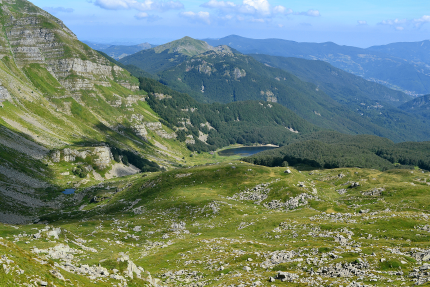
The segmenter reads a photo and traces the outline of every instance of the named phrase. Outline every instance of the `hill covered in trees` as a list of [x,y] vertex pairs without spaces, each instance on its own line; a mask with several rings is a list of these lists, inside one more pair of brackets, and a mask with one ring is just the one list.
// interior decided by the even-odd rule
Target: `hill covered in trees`
[[[410,98],[401,92],[392,91],[374,83],[369,83],[371,87],[366,87],[366,81],[359,81],[351,75],[343,76],[355,85],[349,87],[347,83],[340,84],[341,80],[328,77],[323,63],[317,70],[323,71],[321,78],[328,80],[320,87],[315,77],[309,76],[306,82],[286,71],[268,66],[255,60],[249,56],[238,53],[228,47],[224,46],[218,50],[212,50],[193,57],[176,66],[166,70],[160,74],[160,81],[174,89],[190,95],[201,102],[216,102],[225,103],[249,100],[255,100],[275,102],[287,107],[308,121],[323,128],[330,129],[349,134],[371,134],[390,138],[395,141],[414,140],[422,140],[430,138],[430,130],[428,125],[422,122],[422,118],[417,118],[393,107],[392,103],[404,102]],[[376,101],[377,96],[382,98],[381,104]]]
[[278,149],[263,152],[243,159],[248,162],[261,165],[270,166],[294,166],[313,169],[350,167],[371,168],[383,170],[391,169],[396,167],[411,168],[418,167],[422,169],[430,170],[430,142],[405,142],[396,144],[387,139],[368,135],[356,135],[354,136],[331,132],[322,131],[317,133],[296,138],[289,144]]
[[424,96],[418,97],[400,106],[399,108],[406,112],[411,113],[409,114],[419,115],[428,119],[430,119],[430,95],[426,95]]
[[209,151],[232,144],[270,144],[284,144],[300,134],[308,134],[322,129],[306,121],[287,108],[279,104],[262,101],[245,101],[226,104],[214,103],[210,104],[200,103],[186,94],[180,93],[154,80],[146,78],[140,78],[140,88],[148,93],[147,101],[150,106],[164,121],[167,126],[177,130],[178,140],[187,142],[191,139],[196,142],[188,144],[188,149],[199,151]]

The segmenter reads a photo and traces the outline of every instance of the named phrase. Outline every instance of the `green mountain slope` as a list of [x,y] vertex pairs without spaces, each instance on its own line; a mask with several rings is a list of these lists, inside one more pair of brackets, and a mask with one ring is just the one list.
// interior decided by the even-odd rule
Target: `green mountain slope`
[[97,52],[77,40],[75,35],[59,20],[27,1],[11,0],[0,3],[0,59],[0,187],[2,216],[20,213],[31,218],[42,212],[49,212],[61,207],[60,201],[56,204],[56,200],[61,198],[61,192],[65,188],[86,187],[107,179],[147,171],[155,171],[184,163],[181,158],[190,154],[184,143],[175,140],[176,134],[160,122],[161,118],[145,103],[146,93],[139,90],[139,81],[127,71],[113,64]]
[[[371,97],[364,107],[362,103],[362,97],[370,95],[371,88],[364,92],[359,92],[363,95],[360,100],[350,95],[343,95],[349,92],[344,85],[333,86],[327,83],[329,97],[317,84],[304,82],[290,73],[274,68],[268,67],[249,56],[235,53],[230,49],[216,51],[210,51],[196,56],[160,74],[160,81],[179,91],[187,93],[202,102],[219,102],[224,103],[248,100],[264,100],[278,103],[287,107],[305,119],[323,128],[331,129],[346,133],[372,134],[387,137],[396,141],[429,139],[429,131],[428,126],[399,110],[379,110],[379,106]],[[403,101],[408,97],[401,93],[391,92],[386,98],[393,97]],[[419,126],[418,130],[412,129]],[[351,104],[353,99],[355,103]]]
[[430,118],[430,95],[426,95],[414,99],[400,106],[399,105],[399,109],[403,109],[402,110],[411,114],[418,115],[416,114],[423,116],[421,117]]
[[377,103],[386,103],[393,106],[398,106],[412,99],[412,97],[401,92],[390,89],[382,85],[366,80],[361,77],[353,75],[333,66],[327,62],[316,60],[309,60],[297,58],[289,58],[277,56],[273,56],[258,54],[250,54],[253,58],[264,64],[285,70],[295,75],[304,81],[313,83],[338,102],[349,103],[360,103],[368,101],[366,106],[374,105]]
[[151,79],[140,78],[142,89],[148,92],[149,97],[147,101],[151,108],[173,128],[178,130],[178,140],[188,142],[196,142],[188,145],[190,150],[205,151],[214,150],[232,144],[251,144],[255,143],[264,144],[283,144],[295,138],[300,134],[308,134],[321,129],[306,121],[287,108],[278,104],[261,101],[247,101],[224,104],[215,103],[211,104],[200,103],[189,96],[175,91]]
[[370,49],[364,49],[353,47],[337,45],[331,42],[323,43],[300,43],[292,41],[277,39],[251,39],[233,35],[219,39],[205,39],[212,46],[227,45],[245,54],[263,54],[277,56],[302,58],[306,59],[321,60],[329,63],[336,67],[364,78],[413,95],[430,93],[430,69],[426,64],[418,63]]
[[[304,81],[315,84],[322,91],[338,102],[345,105],[350,109],[358,112],[369,119],[374,123],[381,126],[385,126],[394,129],[398,128],[400,121],[411,130],[420,132],[427,129],[427,126],[425,113],[411,113],[404,109],[396,106],[405,104],[411,97],[399,91],[392,90],[384,86],[364,79],[334,67],[327,63],[322,61],[308,60],[296,58],[288,58],[255,54],[250,56],[267,65],[285,70],[295,75]],[[387,119],[397,119],[395,122],[387,123]],[[424,136],[422,139],[429,139]],[[405,138],[406,141],[412,138]]]

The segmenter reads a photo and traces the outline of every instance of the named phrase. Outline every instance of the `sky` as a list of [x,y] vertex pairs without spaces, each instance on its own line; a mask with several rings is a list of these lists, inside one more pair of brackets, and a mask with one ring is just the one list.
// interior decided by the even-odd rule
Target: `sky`
[[430,0],[357,0],[353,1],[337,0],[293,0],[231,0],[227,1],[213,0],[92,0],[29,0],[34,4],[59,18],[76,34],[81,41],[89,41],[98,43],[121,44],[131,45],[146,42],[153,44],[161,44],[187,36],[198,39],[221,38],[233,34],[256,39],[274,38],[305,42],[333,42],[337,44],[366,48],[375,45],[381,45],[396,42],[414,42],[430,39]]

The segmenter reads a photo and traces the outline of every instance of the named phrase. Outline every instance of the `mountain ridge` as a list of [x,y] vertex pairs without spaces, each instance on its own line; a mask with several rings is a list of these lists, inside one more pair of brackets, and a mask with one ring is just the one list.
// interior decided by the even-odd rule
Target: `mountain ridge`
[[[396,141],[401,141],[398,135],[404,140],[412,138],[418,139],[411,133],[409,127],[393,136],[393,132],[398,122],[415,127],[420,126],[423,140],[429,137],[426,135],[427,127],[421,123],[419,119],[414,119],[400,110],[393,109],[392,116],[387,111],[382,117],[378,111],[379,104],[373,99],[368,101],[370,106],[376,106],[369,111],[366,107],[362,113],[357,112],[356,107],[363,109],[362,101],[355,103],[353,108],[346,106],[350,103],[338,102],[329,97],[318,88],[317,84],[302,81],[291,73],[275,68],[268,67],[246,55],[230,53],[222,55],[214,51],[209,51],[193,57],[176,66],[167,69],[159,74],[161,82],[167,84],[173,88],[182,92],[187,93],[202,102],[218,102],[225,103],[246,100],[263,100],[277,102],[289,108],[307,120],[321,127],[348,133],[373,133],[377,135],[390,137]],[[393,91],[391,96],[398,97],[404,102],[410,97],[402,93]],[[366,112],[373,118],[363,116]],[[338,93],[336,100],[343,96]],[[409,119],[414,123],[408,123]]]
[[430,92],[430,80],[429,75],[430,69],[427,65],[408,62],[396,57],[388,55],[378,51],[348,46],[342,46],[331,42],[321,43],[302,43],[288,40],[276,39],[253,39],[232,35],[218,39],[206,39],[210,45],[215,45],[225,44],[245,54],[265,54],[274,56],[293,57],[326,61],[336,67],[375,82],[383,84],[393,89],[400,90],[412,95],[426,94]]

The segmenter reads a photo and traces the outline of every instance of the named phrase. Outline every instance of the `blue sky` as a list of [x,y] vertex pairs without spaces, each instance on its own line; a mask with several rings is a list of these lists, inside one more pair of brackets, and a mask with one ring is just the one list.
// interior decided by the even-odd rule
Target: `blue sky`
[[420,41],[430,39],[430,1],[426,0],[358,0],[354,1],[336,0],[325,1],[309,0],[292,1],[270,0],[231,0],[227,1],[213,0],[167,0],[163,1],[151,0],[61,0],[33,0],[31,2],[61,19],[80,39],[94,42],[134,44],[145,42],[159,44],[186,36],[202,39],[207,38],[218,38],[234,34],[252,38],[277,38],[305,42],[324,42],[331,41],[338,44],[365,47],[390,43]]

